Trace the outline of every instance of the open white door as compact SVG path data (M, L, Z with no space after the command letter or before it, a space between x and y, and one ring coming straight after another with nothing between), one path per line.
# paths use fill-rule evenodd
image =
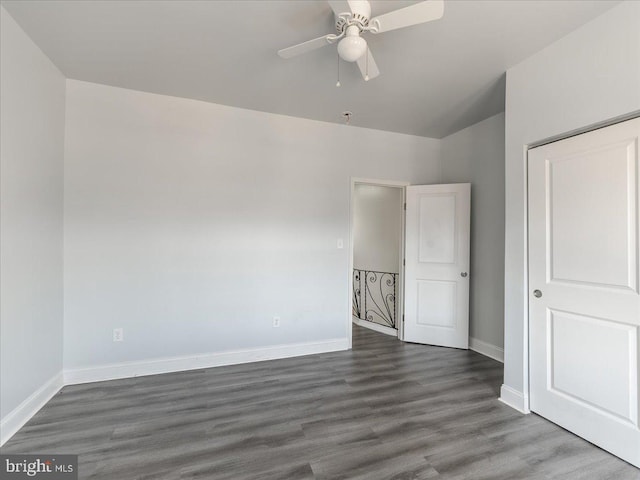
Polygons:
M470 184L406 186L405 278L404 341L468 349L470 214Z
M529 275L530 409L640 468L639 390L638 373L640 361L638 350L640 315L638 228L638 186L640 118L532 149L529 153Z

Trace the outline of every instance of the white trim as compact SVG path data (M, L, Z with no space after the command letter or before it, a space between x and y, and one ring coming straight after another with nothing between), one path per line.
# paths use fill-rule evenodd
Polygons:
M523 206L524 210L523 214L524 228L524 260L523 271L524 275L523 282L524 292L523 312L524 318L522 352L522 372L523 380L522 393L524 401L522 409L525 413L529 413L529 397L530 393L529 386L530 353L529 336L529 297L528 293L529 289L529 247L528 243L529 235L529 222L528 215L529 209L528 158L529 145L523 145L524 164L523 168L524 182L524 193L525 197Z
M611 126L620 123L637 118L640 118L640 109L632 112L615 117L599 122L585 126L566 132L554 136L548 137L540 141L528 144L528 150L559 141L593 131Z
M40 410L52 397L58 393L63 386L63 373L59 372L33 393L3 418L0 423L0 446L2 446Z
M396 329L379 324L361 319L357 317L352 317L353 323L360 326L377 332L396 337L398 337L398 332Z
M469 337L469 348L474 351L498 361L504 364L504 349L472 337Z
M380 186L397 187L402 188L411 185L411 182L390 180L372 179L356 177L351 177L352 184L363 184L376 186Z
M349 349L347 338L322 341L265 347L215 353L208 353L192 356L157 358L152 360L134 361L83 368L64 370L64 385L78 384L117 379L182 371L279 359L329 352L340 351Z
M402 200L401 223L400 250L400 254L398 270L399 274L398 279L396 305L396 321L397 335L399 340L404 341L404 316L405 318L404 310L405 306L404 302L405 282L405 261L406 255L405 251L406 245L406 239L405 235L406 229L406 187L410 185L405 185L402 189Z
M501 392L499 400L503 403L524 414L530 413L529 406L529 400L527 395L512 388L508 386L503 384L501 387Z

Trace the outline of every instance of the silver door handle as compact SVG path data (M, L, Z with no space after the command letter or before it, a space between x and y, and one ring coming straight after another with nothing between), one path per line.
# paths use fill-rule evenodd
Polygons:
M542 297L542 293L541 291L536 289L536 290L533 291L533 293L534 297L538 298Z
M467 275L467 272L461 272L461 277L467 277L468 273Z

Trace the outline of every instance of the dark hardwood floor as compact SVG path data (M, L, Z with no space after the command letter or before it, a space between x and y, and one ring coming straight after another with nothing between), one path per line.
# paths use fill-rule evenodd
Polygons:
M364 479L368 480L451 479L616 479L640 479L640 471L536 415L522 415L497 400L503 365L474 352L402 343L393 338L355 326L352 351L66 387L2 448L2 453L79 454L81 479L144 479Z

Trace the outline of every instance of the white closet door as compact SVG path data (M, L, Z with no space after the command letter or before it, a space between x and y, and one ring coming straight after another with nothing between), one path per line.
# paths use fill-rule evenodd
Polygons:
M640 118L629 121L536 148L529 151L529 266L530 380L531 410L635 465L640 467L640 441L638 392L640 301L638 275L638 144L640 136Z

